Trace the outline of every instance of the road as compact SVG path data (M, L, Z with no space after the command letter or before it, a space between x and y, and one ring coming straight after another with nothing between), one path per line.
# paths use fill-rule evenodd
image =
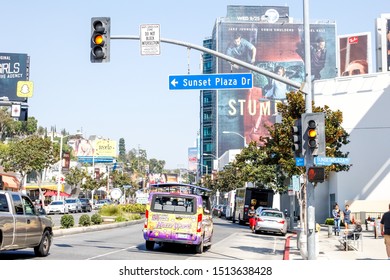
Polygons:
M246 259L281 260L283 254L285 237L269 234L255 234L251 233L248 227L232 223L223 219L215 218L214 221L215 226L213 240L213 245L202 254L195 254L193 249L178 244L167 246L155 246L154 251L147 251L145 247L145 242L142 235L142 223L129 226L105 230L60 236L55 238L51 248L49 256L42 258L36 258L32 249L4 252L0 253L0 260L22 259L49 260L189 260L193 259L200 260L221 260L228 259L235 260Z

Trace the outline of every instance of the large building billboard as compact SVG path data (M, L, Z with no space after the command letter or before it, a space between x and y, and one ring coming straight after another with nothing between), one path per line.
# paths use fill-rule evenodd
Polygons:
M377 35L376 39L377 47L377 62L378 72L386 72L390 71L390 14L382 14L380 18L377 19L376 23Z
M99 139L95 140L90 140L83 138L79 138L75 139L69 140L68 144L72 147L73 155L77 157L79 162L112 162L117 155L117 145L116 141L112 140Z
M304 37L302 24L288 23L281 24L277 23L247 22L227 22L219 24L217 41L218 51L255 65L263 69L273 72L300 83L304 81L305 74L304 67ZM254 72L254 87L249 90L228 90L218 91L218 139L219 155L230 149L242 148L242 139L231 134L222 133L225 131L232 131L244 136L247 143L254 140L258 142L259 136L267 136L268 131L265 126L275 124L277 102L285 102L286 93L293 89L287 85ZM310 24L311 50L311 68L312 80L333 78L337 76L336 70L336 36L334 23ZM248 72L248 70L239 66L231 64L224 60L218 59L218 73L243 72Z
M339 51L339 67L338 65L339 72L339 76L347 76L354 75L371 73L372 71L371 39L370 33L361 33L357 34L351 34L338 37Z
M29 58L27 54L9 53L0 53L0 97L6 96L11 101L19 101L23 102L26 101L26 98L17 96L17 85L18 81L28 81L29 79L28 71L29 65Z

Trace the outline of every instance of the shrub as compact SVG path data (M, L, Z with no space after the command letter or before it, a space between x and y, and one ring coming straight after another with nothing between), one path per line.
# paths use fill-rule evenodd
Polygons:
M105 205L100 209L99 213L103 216L119 216L121 213L122 212L120 208L116 205Z
M96 213L92 215L91 218L91 222L94 224L101 224L103 221L102 216Z
M325 222L325 225L334 225L334 219L332 218L327 218Z
M123 216L119 216L115 218L115 222L124 222L128 220Z
M91 223L91 219L89 215L88 214L84 214L80 216L79 221L79 225L82 226L89 226Z
M74 226L74 218L73 216L68 214L64 214L61 218L61 227L64 228L69 228Z

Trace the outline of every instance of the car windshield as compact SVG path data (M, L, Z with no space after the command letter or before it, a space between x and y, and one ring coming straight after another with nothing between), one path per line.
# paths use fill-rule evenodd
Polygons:
M76 200L72 199L73 200L66 200L66 203L76 203Z
M50 203L52 204L50 205L62 205L63 203L63 201L55 201Z

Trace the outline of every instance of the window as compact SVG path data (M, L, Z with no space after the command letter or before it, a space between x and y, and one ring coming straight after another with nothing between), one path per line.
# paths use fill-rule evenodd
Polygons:
M33 205L30 200L29 201L26 197L22 197L23 201L23 203L26 215L35 215L35 210Z
M23 205L19 195L15 194L12 194L13 204L14 202L15 213L18 215L22 215L24 214Z
M7 199L6 198L5 194L0 194L0 212L9 212L9 208Z
M193 213L194 211L194 203L193 198L186 197L174 196L159 195L155 197L155 198L152 205L152 209L158 211L166 212L183 213Z

